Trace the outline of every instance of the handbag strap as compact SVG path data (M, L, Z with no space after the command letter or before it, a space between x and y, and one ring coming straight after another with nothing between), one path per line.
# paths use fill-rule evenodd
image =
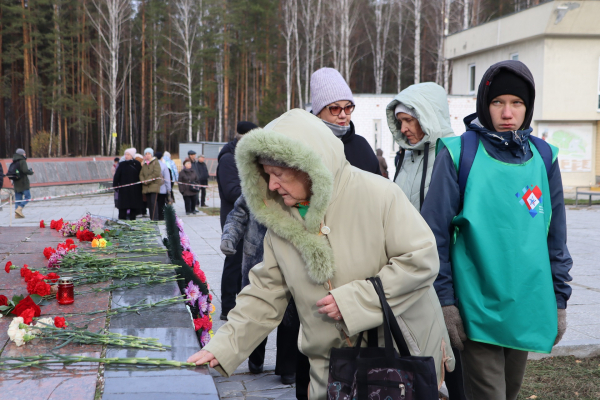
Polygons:
M379 277L368 278L372 283L377 293L381 303L384 319L384 325L383 323L385 342L385 346L388 351L392 351L393 347L391 340L393 338L397 346L401 357L411 355L401 330L391 308L386 299L382 283Z

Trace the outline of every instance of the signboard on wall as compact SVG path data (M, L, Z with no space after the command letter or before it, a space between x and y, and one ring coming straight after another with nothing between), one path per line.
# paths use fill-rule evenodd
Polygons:
M561 172L592 172L592 166L593 125L589 123L538 123L538 136L559 148L558 160L560 166Z

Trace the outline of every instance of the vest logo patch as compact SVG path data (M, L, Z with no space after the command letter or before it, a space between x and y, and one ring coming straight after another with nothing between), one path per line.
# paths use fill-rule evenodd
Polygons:
M539 213L543 213L543 209L541 205L542 201L542 193L538 186L529 185L522 189L522 194L518 192L514 195L519 199L519 204L527 206L529 213L533 218Z

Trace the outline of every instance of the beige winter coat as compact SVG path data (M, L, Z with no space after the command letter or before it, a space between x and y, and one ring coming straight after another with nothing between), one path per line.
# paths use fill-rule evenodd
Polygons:
M381 278L388 301L397 316L405 337L413 355L426 355L435 357L438 379L441 383L444 356L449 370L454 369L454 362L438 298L432 286L439 269L437 250L432 232L398 186L389 180L352 167L345 159L343 145L317 117L297 108L284 114L261 130L249 132L236 148L236 159L246 200L257 220L269 228L264 241L264 261L250 270L249 279L251 284L244 288L237 299L235 308L228 313L228 323L221 327L205 349L213 354L220 363L219 372L228 376L282 320L290 296L294 297L302 326L298 342L300 351L309 357L311 366L310 400L326 398L329 356L331 347L347 347L342 328L354 344L360 331L380 326L383 320L380 304L372 284L364 279L377 275ZM278 193L268 191L268 178L256 160L262 154L309 173L312 183L311 205L303 221L296 208L286 207ZM329 293L334 296L344 320L340 323L318 312L317 302ZM327 289L329 279L335 289ZM384 344L381 328L379 343Z

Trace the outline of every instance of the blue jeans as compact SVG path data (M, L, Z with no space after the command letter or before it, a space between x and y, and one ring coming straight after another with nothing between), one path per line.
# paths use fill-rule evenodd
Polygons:
M15 193L15 200L16 198L15 204L15 208L16 210L19 206L24 207L29 202L25 201L21 201L23 200L27 200L31 199L31 197L30 190L26 190L24 191Z

